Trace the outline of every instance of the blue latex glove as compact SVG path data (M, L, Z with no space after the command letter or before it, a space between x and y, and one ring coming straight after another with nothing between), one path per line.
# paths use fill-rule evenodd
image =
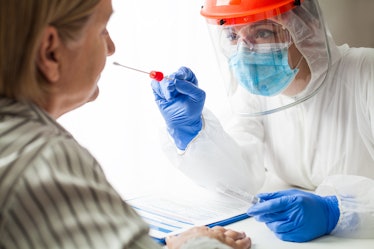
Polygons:
M155 97L156 102L162 115L165 120L167 127L169 133L173 139L178 149L185 150L188 145L199 132L202 128L202 112L205 101L205 92L198 87L198 82L193 72L188 67L181 67L178 71L167 77L170 79L164 79L160 82L153 80L151 84Z
M335 227L339 219L340 213L336 196L321 197L312 193L292 189L278 192L258 194L262 201L248 209L247 214L255 217L255 219L261 222L265 222L268 228L274 232L281 240L297 242L306 242L330 233Z

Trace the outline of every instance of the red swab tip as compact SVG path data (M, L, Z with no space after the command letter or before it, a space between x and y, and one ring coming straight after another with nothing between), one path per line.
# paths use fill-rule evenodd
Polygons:
M151 71L149 75L150 77L151 78L157 81L161 81L164 77L163 73L158 71Z

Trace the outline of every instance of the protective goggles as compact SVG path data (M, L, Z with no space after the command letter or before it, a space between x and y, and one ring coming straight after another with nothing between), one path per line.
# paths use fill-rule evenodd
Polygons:
M287 29L286 29L281 25L270 20L265 20L245 25L221 26L219 33L219 46L224 55L229 58L241 50L246 50L261 53L268 53L278 51L289 47L292 43L292 39Z

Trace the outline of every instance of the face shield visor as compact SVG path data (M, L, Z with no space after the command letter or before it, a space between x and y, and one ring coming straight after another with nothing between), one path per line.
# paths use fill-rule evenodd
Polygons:
M209 30L215 49L225 85L233 111L239 114L247 116L255 116L273 113L295 105L308 99L317 93L325 80L330 63L328 40L317 2L310 0L299 1L291 0L244 0L240 1L218 0L207 0L200 13L207 19Z

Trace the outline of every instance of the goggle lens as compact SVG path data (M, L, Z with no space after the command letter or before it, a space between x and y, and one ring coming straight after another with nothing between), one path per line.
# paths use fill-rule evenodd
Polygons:
M253 23L246 25L223 27L220 32L220 46L225 56L229 57L242 49L246 49L250 51L261 53L265 53L277 51L289 47L292 42L292 38L287 29L283 28L283 26L279 24L269 20Z

